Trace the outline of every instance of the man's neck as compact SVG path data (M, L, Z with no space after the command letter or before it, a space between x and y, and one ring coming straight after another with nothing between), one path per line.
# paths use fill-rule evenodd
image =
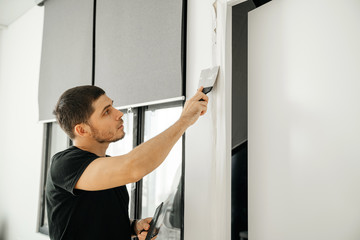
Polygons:
M100 157L105 157L106 155L106 151L109 145L109 143L108 142L102 143L100 143L95 140L89 141L88 139L87 141L81 140L74 140L73 142L76 147L85 151L87 151L95 154Z

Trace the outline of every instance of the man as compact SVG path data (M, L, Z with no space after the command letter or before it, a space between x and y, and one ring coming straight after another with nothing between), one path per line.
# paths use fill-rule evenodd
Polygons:
M208 97L202 92L202 86L193 97L186 102L180 119L162 133L137 147L127 154L113 157L106 156L105 152L111 142L118 141L124 137L122 113L113 107L113 102L102 89L94 86L80 86L68 90L62 94L54 110L58 123L73 141L74 146L54 155L47 179L46 192L46 198L50 238L54 240L86 240L96 239L117 240L128 240L136 234L140 240L145 239L151 218L130 221L128 214L129 197L125 185L129 183L136 182L155 169L163 162L174 145L188 127L195 123L200 116L206 113L208 101Z

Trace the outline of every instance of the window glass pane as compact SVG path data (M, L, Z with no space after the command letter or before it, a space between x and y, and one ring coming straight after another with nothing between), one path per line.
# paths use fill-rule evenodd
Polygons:
M133 149L133 139L134 119L134 115L133 111L128 113L124 113L122 120L124 121L123 125L124 127L125 137L121 140L118 141L114 143L111 143L108 148L106 154L110 156L116 156L125 154L129 152Z
M50 149L50 157L51 157L56 154L56 153L64 150L68 148L69 139L65 132L63 131L58 123L54 122L55 123L52 123L51 137L50 144L51 142Z
M183 189L179 185L181 176L182 156L182 138L180 138L169 154L166 160L154 171L143 178L142 201L142 218L151 217L153 216L156 208L161 202L164 202L163 212L165 217L157 239L180 239L180 226L181 212L178 207L175 212L173 205L174 202L180 203L181 192L177 191ZM182 111L182 106L177 107L157 109L148 109L145 113L145 126L144 141L146 141L160 133L166 129L178 120Z
M124 122L123 124L124 128L125 136L123 139L116 142L110 144L106 152L107 155L112 156L116 156L123 155L129 152L133 149L133 144L134 138L133 134L134 124L134 114L133 112L129 112L124 114L122 118ZM132 200L131 197L131 192L133 187L134 189L135 185L136 184L127 184L126 186L129 194L130 200L130 204ZM130 211L131 209L129 207L129 214L130 216Z
M69 140L69 139L65 132L61 129L60 125L56 122L52 122L54 123L47 123L52 126L51 127L50 137L49 144L50 156L47 160L47 167L45 175L45 178L50 167L51 161L52 156L56 154L56 153L64 150L68 148ZM43 226L48 226L47 211L46 202L45 200L44 218L43 222Z

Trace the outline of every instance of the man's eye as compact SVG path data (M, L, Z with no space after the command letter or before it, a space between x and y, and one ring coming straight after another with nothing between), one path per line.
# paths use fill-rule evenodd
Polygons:
M109 110L106 110L104 114L107 115L109 114Z

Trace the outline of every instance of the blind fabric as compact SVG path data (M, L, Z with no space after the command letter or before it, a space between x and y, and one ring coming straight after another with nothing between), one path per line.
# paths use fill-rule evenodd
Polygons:
M48 0L44 2L45 9L44 16L44 24L42 50L39 86L39 121L48 121L54 118L52 112L58 99L63 92L69 88L81 85L91 85L92 81L92 53L93 19L93 1L85 0L79 0L75 1L67 0Z
M102 87L114 101L116 107L146 105L150 102L162 102L178 100L183 96L183 78L182 74L183 52L182 45L183 0L150 0L146 1L132 0L109 0L96 2L96 22L94 27L94 1L82 0L73 1L67 0L48 0L43 3L45 7L42 54L39 85L39 121L49 121L54 119L52 112L59 97L66 90L75 86L92 84L93 68L95 68L95 85ZM95 39L93 39L93 32L95 26ZM93 47L93 41L95 41L95 51ZM93 50L96 56L93 60Z
M96 32L95 85L102 87L113 100L116 107L138 105L160 100L177 98L183 96L182 69L182 29L183 3L179 0L155 0L142 1L136 0L107 0L97 2Z

